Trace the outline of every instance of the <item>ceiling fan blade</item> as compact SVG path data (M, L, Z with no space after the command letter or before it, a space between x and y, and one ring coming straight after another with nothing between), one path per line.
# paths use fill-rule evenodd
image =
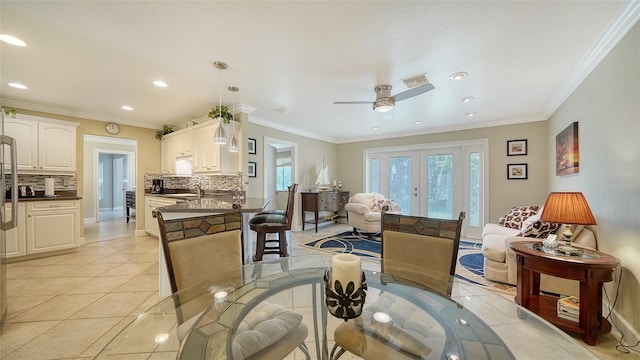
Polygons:
M409 89L405 91L399 93L391 97L393 99L396 101L400 101L406 99L419 95L434 89L435 87L430 83L424 85Z
M333 103L336 104L373 104L373 102L371 101L337 101Z

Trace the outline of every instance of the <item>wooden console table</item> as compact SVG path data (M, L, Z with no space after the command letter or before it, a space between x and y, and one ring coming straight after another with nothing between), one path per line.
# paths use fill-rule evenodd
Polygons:
M314 221L309 223L315 223L315 232L318 232L319 214L320 211L326 211L331 212L335 215L329 220L333 220L337 218L337 212L342 209L349 199L349 191L324 191L320 192L301 192L302 200L302 209L301 213L302 221L302 230L304 230L305 224L305 213L308 211L314 213Z
M516 302L520 305L539 315L556 326L564 330L580 334L585 343L595 346L598 335L610 333L611 325L608 320L602 317L602 283L613 280L613 270L618 264L618 260L611 256L595 250L585 249L577 256L571 256L558 254L554 251L544 252L540 242L517 241L509 244L510 248L515 252L517 266L517 289ZM540 273L568 279L578 280L580 284L580 294L579 323L557 317L557 303L558 297L540 294Z

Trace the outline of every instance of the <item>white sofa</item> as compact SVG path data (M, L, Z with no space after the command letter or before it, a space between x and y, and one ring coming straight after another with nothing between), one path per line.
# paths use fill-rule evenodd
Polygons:
M482 251L484 258L484 275L486 279L514 285L517 285L517 265L515 261L515 254L509 247L509 243L514 241L541 240L536 238L519 236L521 229L517 229L506 227L493 223L487 223L483 229L482 240ZM579 296L579 284L577 281L562 279L542 274L540 287L542 291L558 294ZM597 248L596 238L594 234L591 230L584 228L575 232L572 243L576 245L593 249Z
M396 204L382 195L377 193L355 193L349 200L345 207L347 214L347 220L348 224L354 227L354 231L358 229L371 234L379 233L381 228L381 210L386 205L390 206L389 212L397 212L401 210L400 206Z

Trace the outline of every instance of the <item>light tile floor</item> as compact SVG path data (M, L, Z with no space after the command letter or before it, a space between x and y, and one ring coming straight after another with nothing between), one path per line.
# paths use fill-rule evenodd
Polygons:
M158 240L149 236L134 238L135 222L125 223L122 219L111 222L105 222L85 227L86 244L74 253L8 264L8 316L6 324L0 331L0 359L93 359L104 346L139 314L161 300L158 294ZM314 254L318 251L298 245L350 229L345 225L330 225L320 228L318 234L310 230L292 233L290 249L292 255ZM588 348L603 359L618 358L640 358L637 354L624 354L616 351L612 336L599 337L598 346Z

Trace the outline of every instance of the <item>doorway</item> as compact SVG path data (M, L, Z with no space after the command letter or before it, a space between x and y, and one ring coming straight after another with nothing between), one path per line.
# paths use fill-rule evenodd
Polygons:
M96 222L121 220L126 217L125 198L125 192L134 189L130 184L136 181L131 179L132 173L130 166L134 154L130 152L114 152L114 150L103 150L97 149L98 163L97 186L98 187L96 200L97 206L97 217Z
M285 209L287 204L288 186L298 181L297 168L297 153L298 145L297 143L275 138L264 137L264 163L263 167L264 179L264 198L268 200L267 209ZM295 213L298 209L294 207L294 212L292 229L298 229L299 224L299 220ZM296 199L298 198L298 194L296 194Z
M89 243L93 235L104 237L111 235L116 237L135 232L135 221L126 222L126 207L125 192L129 190L135 190L136 178L136 154L137 144L136 140L90 135L84 135L84 177L83 192L85 237Z

